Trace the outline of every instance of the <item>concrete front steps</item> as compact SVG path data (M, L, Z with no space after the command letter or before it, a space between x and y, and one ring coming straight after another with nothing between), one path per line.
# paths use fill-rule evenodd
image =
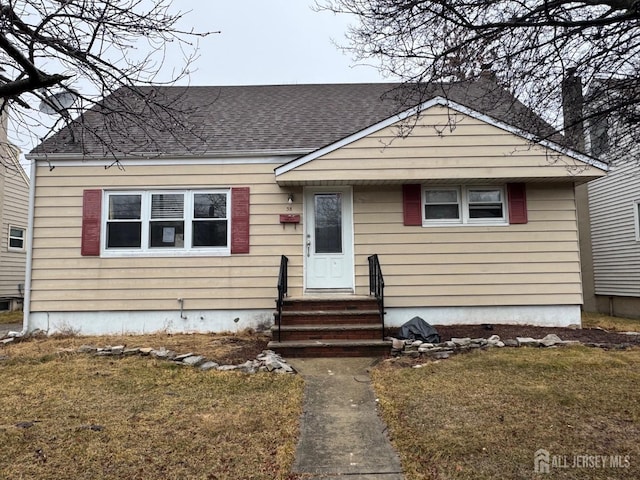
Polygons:
M347 357L370 356L387 356L390 352L391 342L383 340L383 333L376 301L370 297L346 296L333 297L291 298L286 299L283 306L282 323L279 330L277 324L272 327L272 340L267 347L285 357Z

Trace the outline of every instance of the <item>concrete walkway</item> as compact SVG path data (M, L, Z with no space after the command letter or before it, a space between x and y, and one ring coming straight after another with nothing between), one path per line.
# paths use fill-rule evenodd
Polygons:
M377 414L377 407L367 369L375 363L375 358L315 358L311 359L292 359L288 361L305 379L305 396L300 438L293 468L294 473L311 474L313 479L372 480L404 480L399 459L385 433L386 428Z

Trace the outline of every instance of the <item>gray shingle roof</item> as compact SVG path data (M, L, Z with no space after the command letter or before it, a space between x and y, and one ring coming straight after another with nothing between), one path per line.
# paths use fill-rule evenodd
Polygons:
M301 150L312 151L341 139L435 96L442 96L501 121L539 136L551 135L553 130L507 92L494 84L490 78L482 76L474 81L424 86L419 90L393 83L241 86L144 87L139 90L155 101L151 106L137 97L135 92L121 89L103 101L105 108L93 108L77 119L73 137L67 127L35 148L31 154L123 155L146 153L169 155L235 154L250 152Z

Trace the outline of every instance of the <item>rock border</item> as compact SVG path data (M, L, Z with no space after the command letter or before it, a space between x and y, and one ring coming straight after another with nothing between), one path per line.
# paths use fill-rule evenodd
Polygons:
M581 345L598 348L606 348L623 350L634 346L629 343L614 344L589 342L585 343L575 340L562 340L557 334L549 334L539 340L529 337L517 337L513 339L502 340L497 334L487 338L451 338L451 340L435 344L420 341L391 338L392 342L392 348L391 353L392 357L407 356L415 358L427 357L436 360L446 359L453 355L479 349L513 347L511 348L527 347L548 348L564 346ZM636 332L627 332L631 334Z
M60 353L69 353L86 354L98 357L106 357L147 356L155 359L164 360L175 364L197 368L203 371L213 370L218 371L237 371L250 374L261 372L291 374L298 373L286 360L272 350L263 350L256 358L237 365L227 364L222 365L201 355L192 352L180 354L164 347L157 349L149 347L142 347L128 348L124 345L98 347L91 345L81 345L78 349L64 349ZM10 360L8 356L0 355L0 360ZM0 341L5 344L11 343L15 337L10 337L8 342Z
M228 364L222 365L201 355L192 352L180 354L164 347L157 349L145 347L128 348L124 345L99 347L88 345L82 345L74 352L99 356L114 356L118 357L131 356L148 356L156 359L169 361L180 365L198 368L203 371L213 370L218 371L237 371L250 374L261 372L294 374L298 373L282 357L271 350L264 350L253 360L248 360L241 364L234 365Z

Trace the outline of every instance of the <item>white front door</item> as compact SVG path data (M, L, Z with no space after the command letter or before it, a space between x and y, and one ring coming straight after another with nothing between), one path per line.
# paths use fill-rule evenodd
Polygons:
M350 187L311 188L305 189L305 277L307 290L324 289L353 290L354 286L353 229L352 202L352 193Z

